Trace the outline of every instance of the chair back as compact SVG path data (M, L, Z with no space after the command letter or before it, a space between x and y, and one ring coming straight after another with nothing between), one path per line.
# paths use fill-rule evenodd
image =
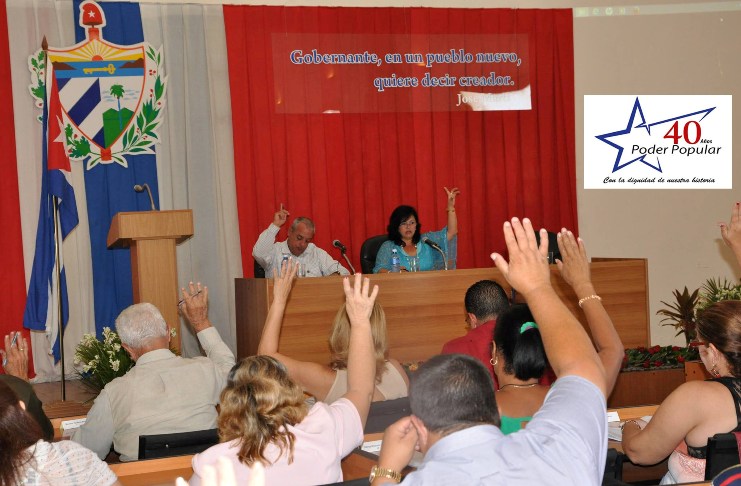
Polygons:
M384 234L371 237L365 240L361 247L360 254L361 270L363 274L371 274L375 265L376 257L381 245L388 240L388 235Z
M210 447L219 443L217 428L205 430L177 433L139 436L139 448L138 459L150 459L193 454L202 452Z
M548 230L548 250L549 254L548 256L549 264L555 264L556 259L561 259L561 255L558 247L557 240L557 234ZM537 244L540 245L540 235L537 230L535 234Z
M368 416L364 430L364 434L368 434L382 432L390 425L403 417L408 416L412 414L409 399L408 397L397 398L399 399L372 402L370 407Z
M741 432L733 432L729 433L716 434L711 438L708 439L706 459L705 480L710 480L724 470L731 466L741 463L739 452L739 441L741 438Z
M254 261L254 278L264 278L266 277L265 270L255 259Z

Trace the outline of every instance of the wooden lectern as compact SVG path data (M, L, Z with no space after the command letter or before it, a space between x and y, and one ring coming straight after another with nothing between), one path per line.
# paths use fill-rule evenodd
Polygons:
M107 240L108 248L130 248L132 273L134 303L147 302L151 303L159 309L169 327L177 329L177 336L172 342L173 348L180 349L180 332L177 305L179 299L176 254L176 245L186 240L193 235L193 219L191 210L120 212L112 220Z

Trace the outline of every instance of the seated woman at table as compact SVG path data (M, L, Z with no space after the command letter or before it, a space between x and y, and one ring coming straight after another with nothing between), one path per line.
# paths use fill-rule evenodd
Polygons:
M495 395L501 418L501 430L505 435L522 429L542 405L553 379L538 328L528 307L522 303L513 306L499 317L493 335L492 362L499 386ZM575 238L571 232L564 229L556 235L563 261L556 261L562 277L573 289L585 314L592 338L606 373L608 395L612 390L621 366L624 350L622 343L591 282L589 263L583 241Z
M385 273L391 271L392 250L396 250L400 259L401 271L410 271L410 258L416 258L418 271L440 270L444 268L443 256L435 249L424 243L426 238L440 247L449 261L454 261L456 256L457 217L455 211L455 200L460 191L456 188L449 190L446 186L447 200L447 226L441 230L427 233L421 233L421 224L415 208L404 205L398 207L392 212L387 229L388 233L388 240L381 245L377 254L373 273Z
M341 459L362 443L364 425L369 411L375 380L375 366L370 317L378 291L377 285L371 293L369 281L357 273L353 287L347 278L343 280L347 312L351 324L347 370L347 392L332 404L318 402L309 409L304 399L302 388L290 376L287 368L273 357L261 355L244 358L231 369L226 387L221 395L218 428L221 443L194 457L192 462L194 474L190 481L191 486L201 484L204 466L215 464L220 457L225 457L235 465L237 484L247 484L253 463L261 462L265 468L265 483L271 485L310 485L332 483L342 481Z
M624 423L622 441L623 449L633 463L640 464L654 464L669 456L668 471L660 484L672 484L704 480L705 458L708 438L718 433L741 431L741 301L722 301L712 305L698 314L696 325L701 360L712 376L711 380L686 382L673 391L660 405L649 423L639 420L629 420Z
M297 360L280 353L278 347L282 323L287 301L297 270L298 265L291 259L282 265L280 275L274 274L273 301L270 307L257 352L258 354L272 356L283 364L293 381L318 400L330 403L344 395L347 390L348 382L347 364L349 359L349 347L351 326L346 303L341 306L334 320L329 338L331 361L329 365ZM370 318L375 358L376 384L372 401L390 400L407 396L409 383L407 375L400 363L396 360L387 358L387 339L385 315L380 304L374 303Z
M30 484L110 485L119 485L118 479L105 462L101 461L95 453L72 441L45 442L40 426L25 410L25 405L7 384L0 382L0 485Z

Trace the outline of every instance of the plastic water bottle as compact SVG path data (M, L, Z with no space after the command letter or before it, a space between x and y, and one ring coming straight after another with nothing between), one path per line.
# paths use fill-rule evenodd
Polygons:
M398 273L401 271L400 266L400 257L399 257L397 249L392 249L391 266L391 270L389 270L393 273Z

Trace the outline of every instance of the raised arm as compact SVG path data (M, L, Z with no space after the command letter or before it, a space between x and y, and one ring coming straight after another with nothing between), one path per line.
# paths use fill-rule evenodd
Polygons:
M455 210L455 201L460 192L458 188L449 189L444 186L447 196L447 237L448 241L452 240L456 236L458 231L457 224L457 218Z
M270 267L274 243L279 230L285 224L290 213L284 209L282 202L280 208L275 214L272 223L259 236L253 248L253 256L260 265L266 269Z
M556 262L563 278L573 289L587 320L594 343L605 371L606 381L606 394L610 394L619 373L624 353L624 347L611 320L595 290L591 280L589 262L582 238L575 238L572 232L564 228L557 236L557 240L562 259Z
M317 363L300 361L279 353L278 347L284 314L287 303L298 269L299 264L290 259L281 266L279 275L274 269L273 274L273 301L269 310L258 347L257 354L271 356L280 361L286 368L290 377L307 392L313 395L319 400L323 400L331 388L336 373L328 367Z
M208 317L208 286L202 286L200 282L196 284L190 282L188 288L181 288L182 300L178 307L180 313L190 324L207 356L215 364L220 379L225 383L227 375L235 363L234 355L221 338L216 328L214 328Z
M736 202L732 209L731 218L728 224L724 222L719 223L722 238L726 245L730 247L735 255L740 268L741 266L741 203Z
M606 380L602 365L587 334L581 325L561 301L551 285L547 254L547 232L541 228L541 244L538 248L530 219L525 218L521 223L516 217L510 222L504 222L504 235L510 258L509 263L499 254L491 254L496 266L515 289L523 295L538 323L548 359L557 376L577 375L589 380L604 393L606 392Z
M354 286L350 284L350 278L343 278L343 286L346 298L346 308L351 325L351 329L348 353L347 373L348 391L343 397L351 401L357 409L364 428L375 388L375 361L373 341L371 332L370 317L375 300L378 294L378 288L377 284L370 291L370 280L357 273L354 277Z

